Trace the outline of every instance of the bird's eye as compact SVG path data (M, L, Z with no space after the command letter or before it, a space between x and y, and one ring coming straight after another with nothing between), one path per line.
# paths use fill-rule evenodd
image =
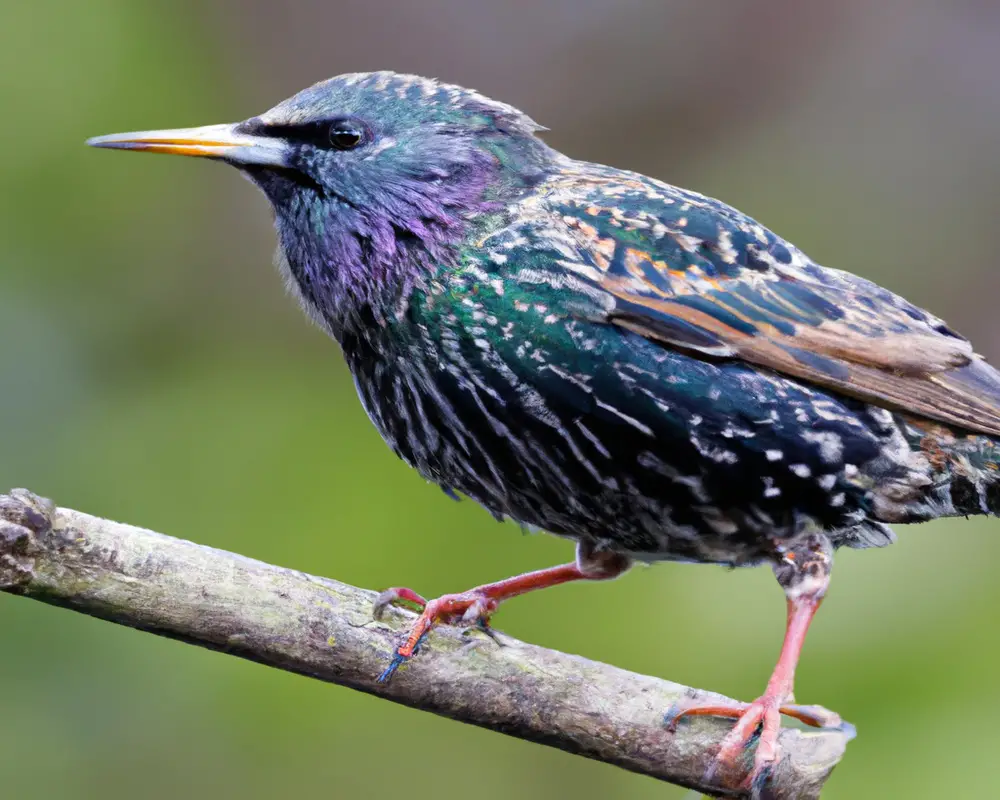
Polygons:
M364 132L359 126L338 122L331 125L328 132L329 143L335 148L339 150L350 150L359 146L364 140Z
M267 135L288 140L292 143L323 149L333 149L343 151L355 149L373 139L370 128L363 121L351 118L338 118L290 124L268 124L259 128ZM252 133L255 129L244 124L245 131Z

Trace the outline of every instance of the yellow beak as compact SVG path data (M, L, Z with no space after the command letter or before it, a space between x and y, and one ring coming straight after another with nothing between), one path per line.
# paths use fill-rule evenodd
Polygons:
M288 145L281 138L250 134L241 130L241 125L220 124L193 128L131 132L95 137L87 140L87 145L103 148L134 150L149 152L221 159L237 164L253 164L280 167L287 166Z

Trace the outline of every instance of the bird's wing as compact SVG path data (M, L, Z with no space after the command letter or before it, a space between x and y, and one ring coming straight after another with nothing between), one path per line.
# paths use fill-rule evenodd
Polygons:
M935 317L889 291L848 273L821 267L749 217L717 201L636 175L609 170L603 173L568 175L552 185L546 196L547 209L564 228L561 265L607 295L605 320L665 345L704 357L738 359L876 404L979 432L1000 435L1000 375L974 352L969 342Z

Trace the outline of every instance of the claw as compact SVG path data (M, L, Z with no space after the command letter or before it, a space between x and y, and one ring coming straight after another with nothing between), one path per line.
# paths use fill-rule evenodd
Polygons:
M373 604L373 615L374 619L380 619L389 606L403 606L419 612L423 611L427 604L427 600L412 590L404 587L395 587L382 591Z
M749 790L750 796L753 800L762 800L772 795L766 791L770 783L773 772L773 764L768 764L762 766L754 771L747 780L745 788Z
M780 729L780 712L775 704L768 698L762 698L753 702L739 715L737 723L725 738L715 760L716 765L727 767L734 767L738 765L744 753L748 751L754 739L758 737L753 767L745 783L745 789L759 781L764 773L769 770L777 759L777 740Z
M422 613L427 605L427 600L409 588L401 587L393 587L380 593L373 605L373 617L377 620L381 619L386 609L391 606L403 606ZM417 653L428 631L424 631L417 640L409 653L404 653L402 648L398 649L387 667L377 678L377 682L381 684L388 683L399 668L404 663Z
M473 632L473 630L477 630L488 637L499 647L505 647L496 630L491 625L488 619L481 617L476 620L475 627L463 632L466 634Z
M787 704L780 707L781 713L796 719L812 727L827 729L843 729L843 725L851 726L843 721L839 715L821 706L815 705L807 705Z
M750 792L751 797L757 798L766 796L763 792L779 758L778 739L781 730L780 719L783 714L815 727L838 730L853 738L855 727L842 721L838 715L820 706L807 706L792 704L780 705L776 697L765 695L751 703L723 702L716 704L687 704L682 701L672 706L664 716L664 724L669 732L674 732L683 717L708 715L737 719L736 724L724 739L718 753L705 773L704 780L709 784L716 784L719 778L740 773L739 768L747 753L755 749L752 766L740 786L741 790Z
M846 721L842 721L840 725L835 728L845 735L848 742L857 737L857 730L856 726Z
M376 679L378 683L383 684L388 683L399 667L408 659L397 652L393 657L389 664L383 672Z
M446 595L429 602L410 589L394 588L382 592L375 602L373 611L377 619L389 605L402 604L419 606L421 610L420 616L414 624L405 643L397 649L390 663L377 679L379 683L387 683L404 662L415 656L432 627L440 622L469 626L477 625L491 635L487 623L488 618L495 610L498 602L475 590L458 595Z
M737 719L749 708L749 704L733 702L719 705L687 704L677 701L667 712L664 716L663 722L669 733L675 733L680 720L686 716L714 716Z
M403 664L418 653L419 649L427 635L429 631L425 631L418 640L412 651L409 655L403 655L399 650L394 654L390 663L382 673L376 679L378 683L383 684L388 683L399 668Z
M609 552L596 552L581 542L577 549L577 558L574 562L517 576L495 583L482 585L463 593L447 595L429 601L410 589L394 588L382 592L375 601L373 610L376 618L380 617L388 606L399 604L414 606L420 612L403 645L398 648L391 662L378 678L381 683L387 682L403 663L414 655L430 629L440 622L468 627L476 625L492 638L496 638L487 623L502 601L528 592L578 580L608 580L621 574L630 567L631 561L620 554Z

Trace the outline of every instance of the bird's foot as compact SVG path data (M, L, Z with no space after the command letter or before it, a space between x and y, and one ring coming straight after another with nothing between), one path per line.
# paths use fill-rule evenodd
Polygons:
M395 588L384 591L375 602L374 613L377 619L386 607L396 604L414 606L420 611L420 615L412 627L404 644L398 648L391 663L378 679L383 683L389 680L401 664L415 655L431 628L438 623L468 626L476 625L483 631L492 636L489 620L502 601L529 592L579 580L607 580L618 576L630 567L631 561L623 555L609 551L597 551L591 543L580 541L577 547L577 557L574 562L523 574L493 583L479 586L462 593L446 595L429 601L410 589Z
M409 588L391 588L381 593L374 603L373 614L378 619L389 605L402 605L420 611L420 615L411 628L406 641L396 651L389 665L378 678L379 683L387 683L399 667L416 654L427 635L435 624L442 623L467 627L476 625L492 636L492 630L489 626L489 619L499 605L500 600L487 594L484 587L457 594L444 595L429 601Z
M842 721L839 715L820 706L808 706L785 703L781 696L765 694L751 703L725 702L717 704L678 704L667 713L664 720L668 730L673 733L682 718L688 716L718 716L736 719L736 724L724 739L718 752L705 777L706 782L714 783L720 772L725 776L736 774L744 754L756 738L757 743L753 766L739 788L757 795L766 784L779 757L778 738L781 728L780 715L790 716L812 727L842 730L852 738L854 734L853 726Z

